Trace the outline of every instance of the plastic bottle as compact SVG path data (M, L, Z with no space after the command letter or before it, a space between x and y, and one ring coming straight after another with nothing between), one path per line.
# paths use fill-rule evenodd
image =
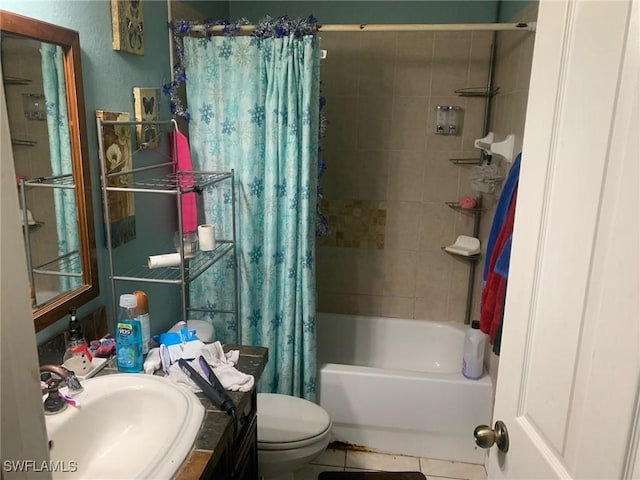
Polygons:
M77 318L77 313L76 308L70 308L69 334L67 342L67 347L63 357L63 363L67 369L74 371L75 375L86 375L92 368L92 356L90 352L85 338L82 332L79 320Z
M477 320L471 322L471 326L467 331L465 335L462 371L462 373L466 378L473 379L477 379L481 377L483 373L483 363L486 339L486 335L480 331L480 322Z
M124 294L120 296L120 311L116 331L116 348L117 364L118 370L123 372L134 373L142 371L143 365L142 340L141 326L137 316L137 300L135 295L131 294Z
M149 350L149 344L151 339L150 330L150 324L149 307L148 298L145 292L141 291L134 291L133 294L137 299L138 316L141 326L142 340L143 354L147 354Z

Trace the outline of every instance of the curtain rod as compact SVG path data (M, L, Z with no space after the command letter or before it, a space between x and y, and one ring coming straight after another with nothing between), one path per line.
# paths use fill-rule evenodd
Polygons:
M319 24L316 28L318 32L340 32L363 31L475 31L535 31L536 22L529 22L527 23L487 23L465 24L331 24L323 25ZM249 33L255 30L255 25L240 25L240 31L244 33ZM220 25L209 27L209 31L215 33L222 32L224 26ZM190 30L194 32L204 32L204 25L195 25Z
M318 25L317 30L321 32L324 31L331 31L335 32L344 31L466 31L474 30L479 31L499 31L516 30L535 31L535 22L529 23L488 23L466 24L340 24Z

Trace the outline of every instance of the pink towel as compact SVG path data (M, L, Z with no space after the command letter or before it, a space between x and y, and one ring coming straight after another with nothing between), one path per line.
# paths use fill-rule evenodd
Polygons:
M173 138L172 132L169 132L169 143L172 159L176 165L176 170L189 172L193 170L188 139L178 130L176 131L177 143L177 160L173 157L174 153ZM188 193L182 195L181 199L182 209L182 222L183 232L195 232L197 229L197 218L196 193ZM180 180L180 187L185 188L193 187L193 178L190 176L183 176Z

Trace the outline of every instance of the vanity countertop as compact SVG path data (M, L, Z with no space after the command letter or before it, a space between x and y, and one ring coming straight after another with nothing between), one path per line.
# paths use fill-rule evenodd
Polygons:
M231 417L213 405L211 401L201 393L197 394L205 409L205 415L199 432L195 440L192 450L174 477L174 480L190 480L202 478L203 474L217 464L225 447L231 439L233 427ZM268 360L268 348L262 347L228 344L223 347L225 351L240 350L240 356L236 368L241 372L253 375L256 385ZM238 412L242 412L247 408L252 396L252 392L228 392L236 407ZM97 375L118 373L117 369L112 361Z

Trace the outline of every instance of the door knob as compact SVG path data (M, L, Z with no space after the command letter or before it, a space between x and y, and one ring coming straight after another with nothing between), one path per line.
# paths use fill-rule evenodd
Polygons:
M509 438L506 426L502 421L496 421L494 429L486 425L479 425L474 430L474 437L477 445L482 448L490 448L495 443L502 452L508 452L509 446Z

